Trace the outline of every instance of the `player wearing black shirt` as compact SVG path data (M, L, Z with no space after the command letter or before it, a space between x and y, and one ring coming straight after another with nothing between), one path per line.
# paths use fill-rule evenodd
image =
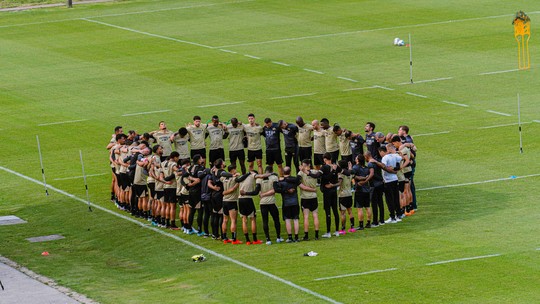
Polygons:
M298 174L299 170L299 164L298 153L299 149L298 144L297 135L299 131L298 126L294 125L295 124L290 124L283 120L279 120L278 125L282 133L283 133L285 145L285 162L286 166L291 167L293 163Z
M279 175L283 177L283 167L282 165L283 161L281 152L280 137L280 130L277 123L273 123L269 117L264 119L265 124L262 135L265 137L266 149L266 161L267 165L273 166L274 163L276 163L278 167Z

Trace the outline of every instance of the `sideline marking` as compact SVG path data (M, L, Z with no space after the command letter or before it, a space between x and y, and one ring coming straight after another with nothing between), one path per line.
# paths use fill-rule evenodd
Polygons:
M491 110L486 110L486 112L487 112L498 115L507 116L512 116L511 114L500 112L495 111Z
M374 85L374 87L379 88L384 90L393 91L396 89L391 88L378 85Z
M464 261L479 259L494 257L500 256L503 254L493 254L489 255L480 256L464 258L450 260L444 261L435 262L424 264L427 266L437 265L450 263Z
M371 87L367 87L353 88L341 90L344 92L351 91L361 90L372 89L378 88L378 86L369 86Z
M244 56L250 58L259 60L262 58L259 57L247 54L244 54Z
M144 112L132 113L128 113L121 115L122 117L131 116L142 115L158 113L162 113L172 111L169 109L165 109L167 110L160 110Z
M298 97L309 96L315 95L318 93L316 92L313 93L299 94L294 95L282 96L275 97L269 98L273 100L278 99L282 99Z
M159 38L163 39L182 43L201 47L209 49L214 49L213 47L206 45L194 42L189 41L161 35L151 33L137 30L131 28L125 27L120 26L104 22L93 20L86 18L82 18L79 20L83 20L85 21L102 25L114 28L132 32L135 33L150 36L155 38Z
M223 49L219 49L220 51L233 54L237 54L237 52L229 50Z
M422 98L428 98L427 96L414 93L410 92L406 92L406 94L413 96L419 97Z
M326 277L314 279L314 281L330 280L331 279L341 278L354 276L358 276L370 274L385 272L398 270L396 269L398 268L388 268L390 269L376 270L359 273L348 274L335 276L330 277Z
M458 103L445 100L442 100L441 102L453 105L464 107L469 107L469 105Z
M540 174L531 174L529 175L519 176L502 178L489 180L474 182L465 183L448 185L440 186L429 187L427 188L415 189L418 191L423 191L439 189L450 188L456 187L473 185L489 183L502 181L525 178L534 177L540 176Z
M290 66L290 64L286 64L286 63L275 61L270 61L273 63L279 65L286 66Z
M323 72L319 71L305 68L303 70L305 71L314 73L322 75L322 74L326 74Z
M84 176L75 176L71 177L58 178L52 179L56 181L62 180L66 180L75 179L84 178ZM86 177L90 177L106 175L108 173L101 173L99 174L92 174L86 175Z
M414 137L423 136L427 136L443 134L447 134L451 132L452 131L443 131L439 132L427 133L422 134L418 134L414 135Z
M229 257L186 240L176 235L151 226L148 226L147 223L140 222L136 220L96 204L88 202L85 200L48 184L48 188L56 192L80 202L86 205L89 204L94 208L118 217L140 226L176 240L194 248L228 261L255 272L280 282L294 288L316 297L331 303L340 304L340 302L294 283L270 273L250 265ZM44 185L42 182L7 168L0 166L0 170L10 173L27 180L39 185Z
M243 101L240 101L236 102L230 102L215 104L204 105L196 106L198 108L212 107L217 106L227 105L240 104L245 102Z
M519 71L519 69L513 69L509 70L506 70L490 72L486 72L478 74L479 75L489 75L496 74L507 73L512 72Z
M357 80L345 77L338 76L337 78L340 79L353 82L358 82Z
M450 80L454 78L452 77L442 77L444 78L439 78L424 80L414 81L414 83L406 82L400 83L397 85L401 85L414 84L421 83L434 82L439 81Z
M73 120L57 122L45 123L39 124L36 126L44 126L55 125L62 124L73 123L87 121L90 119L82 119L80 120Z
M507 124L503 124L490 126L481 127L476 128L478 129L488 129L492 128L503 127L510 126L519 125L519 123L511 123ZM531 122L521 122L521 124L529 124L533 122Z

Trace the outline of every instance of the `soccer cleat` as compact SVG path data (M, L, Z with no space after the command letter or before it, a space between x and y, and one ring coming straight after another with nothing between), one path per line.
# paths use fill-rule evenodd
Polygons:
M197 236L201 237L199 236L204 236L205 234L205 233L201 231L202 232L199 232L198 231Z
M380 220L378 224L379 226L383 226L385 223L385 221L384 220Z
M397 222L401 222L403 220L399 217L398 217L394 220Z
M187 234L190 235L197 234L198 232L194 229L193 228L190 230L188 230Z
M239 240L235 240L235 241L230 242L234 245L242 244L243 242Z
M364 226L359 226L355 228L357 231L360 230L364 230Z
M347 231L350 233L353 233L357 231L355 228L351 228Z
M309 238L306 236L304 236L302 240L305 241L309 241Z
M385 221L383 222L386 223L390 223L395 222L395 219L393 218L389 218Z
M232 243L232 240L228 239L223 239L223 243L225 244L230 243Z
M171 225L169 228L172 230L180 230L180 228L175 225Z
M288 240L287 238L285 242L287 243L291 243L294 242L292 239L288 238Z
M341 236L340 235L339 231L336 231L336 233L335 231L333 235L337 237Z
M200 231L194 228L190 229L192 230L192 232L196 233L194 234L199 233L199 232Z
M276 241L276 243L279 243L284 242L284 239L282 238L277 238Z
M262 241L260 240L255 241L251 242L252 245L255 245L262 244Z
M331 238L332 234L331 236L331 232L330 234L329 232L324 234L320 237L325 238Z
M246 245L251 245L252 244L249 240L248 242L247 240Z
M373 224L369 223L367 224L366 224L365 228L370 228L373 226L371 225Z
M346 231L344 230L339 230L337 233L340 235L345 235L346 233Z
M272 242L270 241L266 241L266 245L272 245Z
M374 223L370 225L372 226L370 227L374 228L379 227L379 224L378 223Z

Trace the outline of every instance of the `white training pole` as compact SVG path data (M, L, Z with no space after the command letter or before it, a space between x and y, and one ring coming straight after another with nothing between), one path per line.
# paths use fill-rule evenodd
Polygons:
M518 127L519 131L520 147L520 151L521 155L523 153L522 140L522 129L521 125L520 108L520 97L519 93L517 94L518 100Z
M41 148L40 147L40 143L38 135L36 135L37 144L38 146L38 150L40 162L42 174L43 181L45 188L45 192L47 196L49 195L44 170L42 158Z
M80 155L80 159L82 168L82 172L85 186L86 191L86 195L89 211L92 212L92 210L90 204L88 188L87 184L87 180L84 167L83 159L82 155L82 151L80 150L79 149Z
M409 32L409 40L410 58L410 81L412 85L413 83L413 67L412 50L412 46L411 35Z

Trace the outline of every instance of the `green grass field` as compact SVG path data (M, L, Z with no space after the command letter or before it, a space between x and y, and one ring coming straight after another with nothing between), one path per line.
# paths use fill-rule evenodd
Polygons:
M540 147L536 135L540 130L540 79L536 64L540 54L537 38L540 4L535 1L328 1L146 1L142 0L0 14L0 142L0 215L15 215L29 221L25 225L0 226L0 254L101 303L325 303L539 303L540 239L537 151ZM298 114L307 119L327 118L360 133L367 120L377 123L376 131L395 132L400 124L408 124L419 150L416 177L419 211L403 222L326 240L267 246L227 246L215 241L152 228L116 209L109 200L110 172L105 147L116 124L142 132L155 130L160 120L167 121L170 129L177 129L199 114L206 120L216 113L225 120L236 115L242 120L252 111L260 122L265 117L292 121ZM516 10L526 11L532 19L531 70L517 71L517 48L511 23ZM415 85L409 81L409 48L391 46L395 36L406 40L412 35ZM35 136L40 137L47 182L56 189L45 197ZM84 155L88 183L94 213L85 206L85 188L81 176L79 149ZM67 238L47 243L28 243L25 238L58 233ZM523 124L523 154L519 153L517 93L521 99L521 120ZM190 256L205 252L208 262L193 263ZM318 257L303 257L303 252L318 251ZM41 257L41 251L49 251L51 256Z

